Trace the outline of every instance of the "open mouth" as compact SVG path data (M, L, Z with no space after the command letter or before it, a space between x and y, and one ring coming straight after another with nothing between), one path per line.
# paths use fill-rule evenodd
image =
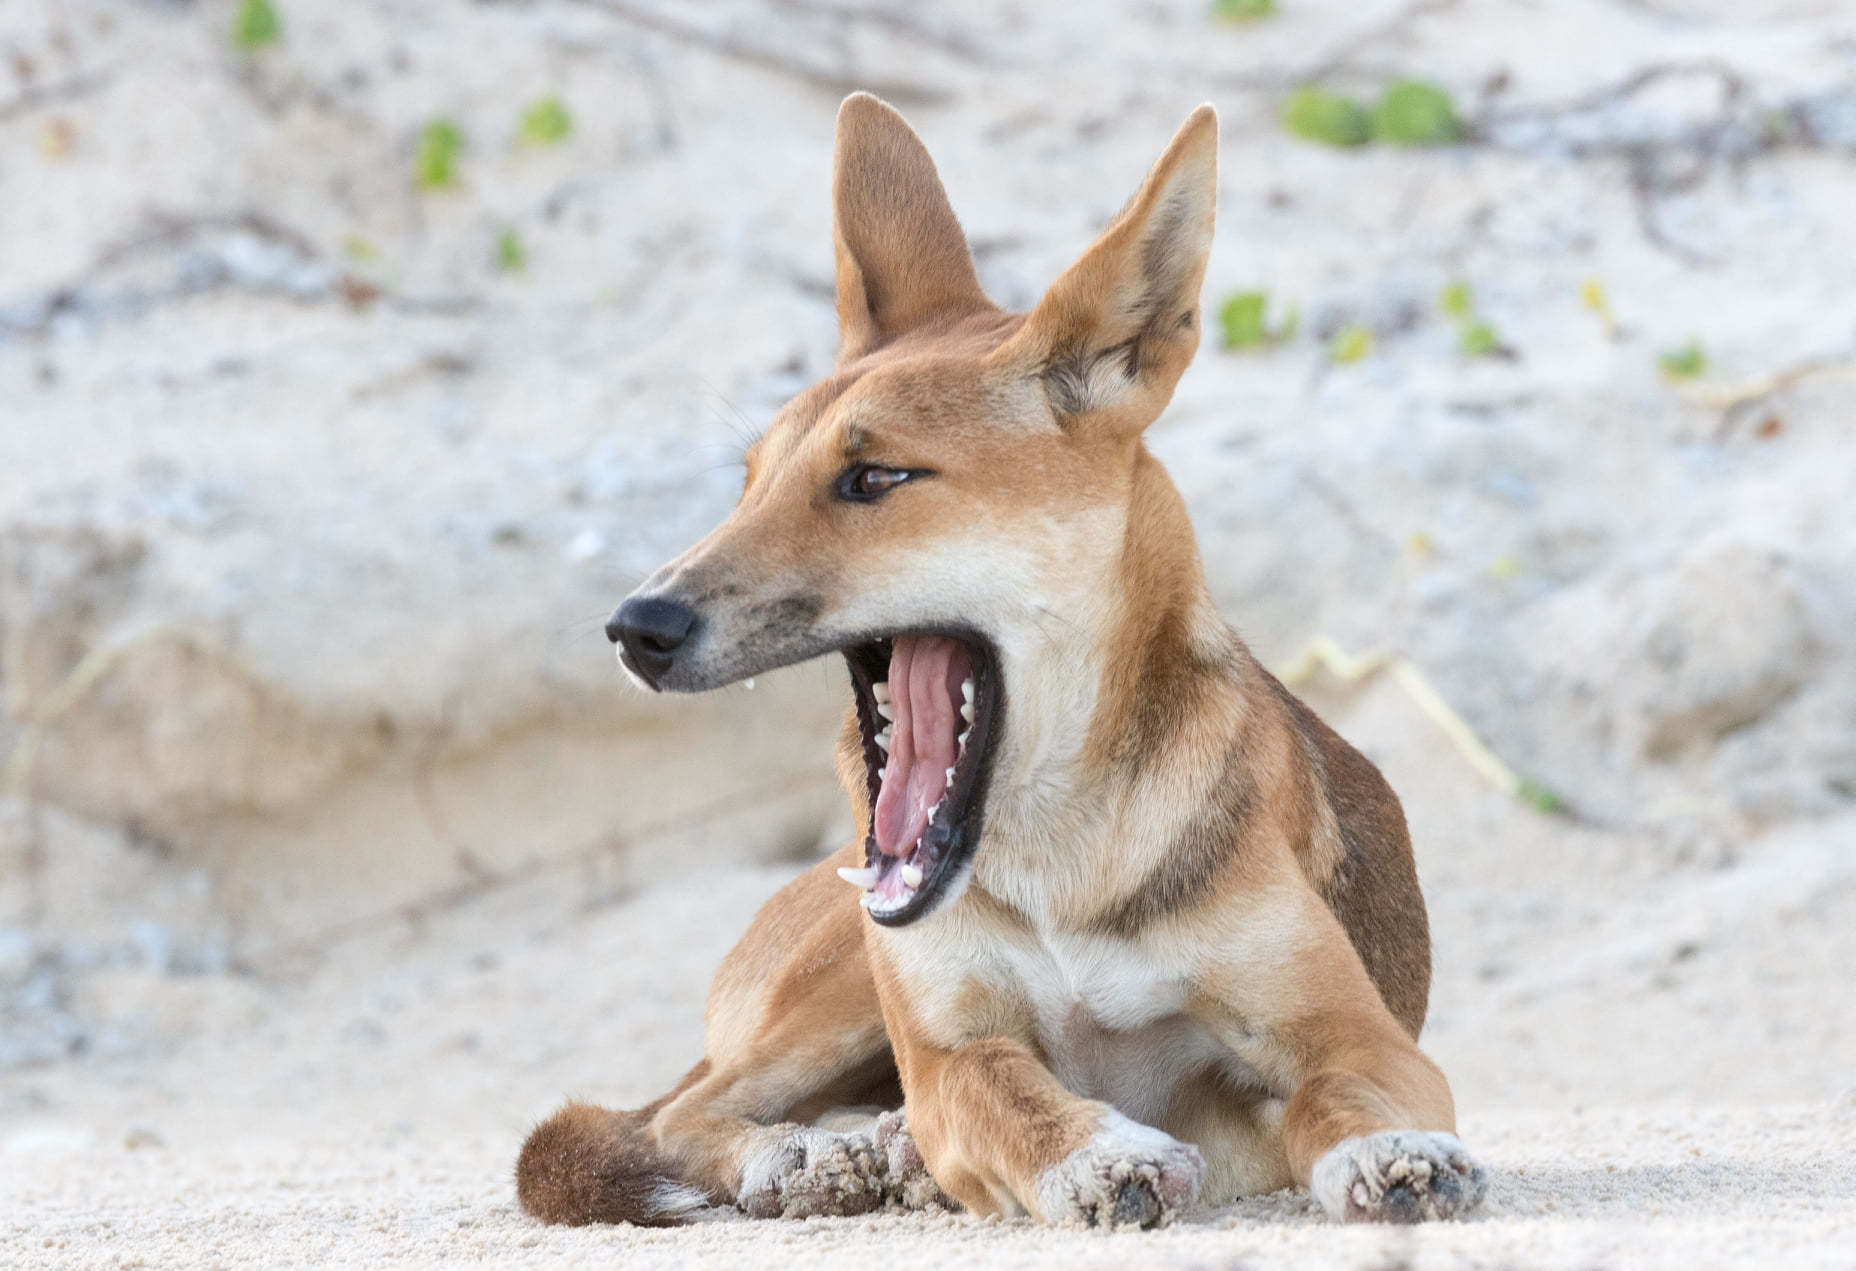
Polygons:
M854 687L872 813L862 869L839 869L840 876L865 890L861 902L876 922L902 927L927 913L957 880L978 844L984 791L1002 696L996 660L983 640L939 633L900 635L859 644L844 650Z

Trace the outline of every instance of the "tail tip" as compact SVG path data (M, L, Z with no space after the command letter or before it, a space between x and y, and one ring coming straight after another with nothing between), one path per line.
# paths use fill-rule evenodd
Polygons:
M705 1192L678 1179L654 1149L633 1118L588 1104L570 1103L530 1132L516 1163L517 1197L524 1211L545 1223L577 1226L595 1223L627 1223L643 1226L672 1226L683 1222L691 1212L710 1203Z

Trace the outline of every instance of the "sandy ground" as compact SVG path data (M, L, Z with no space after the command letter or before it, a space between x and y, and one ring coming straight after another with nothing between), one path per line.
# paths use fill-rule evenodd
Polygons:
M1856 454L1856 11L1841 0L1375 4L1281 0L1268 22L1216 25L1200 1L1034 7L727 0L671 5L277 3L284 43L251 57L228 48L232 0L130 5L0 5L0 1265L159 1266L424 1263L1126 1265L1856 1266ZM1412 819L1438 956L1426 1046L1453 1079L1465 1138L1496 1172L1490 1212L1470 1224L1406 1233L1334 1229L1299 1196L1265 1197L1146 1236L1055 1232L944 1215L754 1225L722 1216L684 1232L543 1230L514 1211L509 1169L524 1130L570 1093L625 1105L654 1097L699 1055L706 978L762 898L843 830L827 762L842 673L818 664L702 700L656 701L620 689L598 622L628 586L726 511L743 437L833 358L826 192L832 111L846 87L878 87L904 106L936 154L991 294L1024 307L1115 210L1187 110L1210 97L1223 117L1219 231L1205 299L1260 287L1301 319L1292 339L1238 355L1207 345L1150 440L1187 495L1216 597L1263 657L1282 666L1315 634L1408 657L1502 759L1567 802L1548 817L1489 788L1389 678L1353 690L1317 677L1310 699L1389 773ZM1369 99L1402 74L1435 78L1476 126L1461 147L1335 151L1283 135L1278 101L1303 76ZM467 138L455 189L419 190L409 177L421 128L441 117ZM1514 358L1466 358L1438 293L1463 281ZM551 94L573 111L571 138L552 148L519 139L521 109ZM1695 339L1710 359L1697 383L1671 383L1657 357ZM1349 325L1372 333L1368 357L1332 365L1328 341ZM497 239L513 229L525 267L499 269ZM1611 321L1580 300L1599 281Z
M0 1087L0 1179L10 1204L0 1224L8 1257L51 1265L373 1264L774 1265L805 1257L822 1265L1069 1266L1852 1266L1856 1241L1856 998L1845 981L1856 956L1856 855L1822 853L1818 834L1775 834L1731 866L1675 882L1640 868L1644 843L1548 821L1488 792L1388 683L1331 712L1407 792L1433 917L1439 965L1425 1045L1453 1077L1463 1134L1495 1172L1488 1212L1471 1222L1414 1232L1342 1230L1325 1221L1305 1195L1285 1193L1203 1213L1157 1235L1054 1232L1025 1223L914 1215L756 1223L728 1214L677 1232L543 1229L515 1210L509 1167L523 1131L567 1093L625 1104L653 1097L700 1053L700 1000L716 960L788 868L741 869L666 882L618 903L588 903L577 885L542 881L458 907L423 927L346 942L300 981L184 980L127 972L90 990L115 996L114 1017L159 1016L174 1033L132 1056L18 1072ZM1820 828L1847 845L1856 818Z

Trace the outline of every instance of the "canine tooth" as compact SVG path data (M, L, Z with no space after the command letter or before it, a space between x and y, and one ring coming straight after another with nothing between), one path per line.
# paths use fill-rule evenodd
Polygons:
M866 909L872 909L875 905L877 898L874 893L866 891L859 899L860 905Z
M973 678L969 677L963 680L962 687L962 692L965 703L972 704L975 699L975 684Z
M900 873L903 880L909 887L914 888L919 887L924 877L922 869L914 864L906 863L900 867Z
M874 738L875 744L886 753L889 751L892 743L891 740L890 730L886 728L882 731L876 734Z
M880 875L880 870L874 866L859 868L841 867L836 871L839 877L858 887L867 889L875 884Z
M892 699L887 681L873 682L872 689L872 694L878 704L889 704Z
M879 702L876 707L876 712L883 718L889 721L893 721L895 717L895 713L893 705L887 703Z
M974 723L975 713L975 708L970 700L960 708L960 713L964 721L969 724Z

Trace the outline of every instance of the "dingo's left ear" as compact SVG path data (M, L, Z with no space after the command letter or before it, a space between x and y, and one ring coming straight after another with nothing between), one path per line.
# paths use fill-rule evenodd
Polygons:
M1048 402L1061 421L1098 413L1112 428L1140 430L1158 416L1197 348L1199 337L1199 294L1210 250L1215 213L1218 127L1215 111L1208 103L1195 110L1174 137L1136 194L1078 261L1047 292L1019 331L992 356L999 365L1016 365L1042 378Z

